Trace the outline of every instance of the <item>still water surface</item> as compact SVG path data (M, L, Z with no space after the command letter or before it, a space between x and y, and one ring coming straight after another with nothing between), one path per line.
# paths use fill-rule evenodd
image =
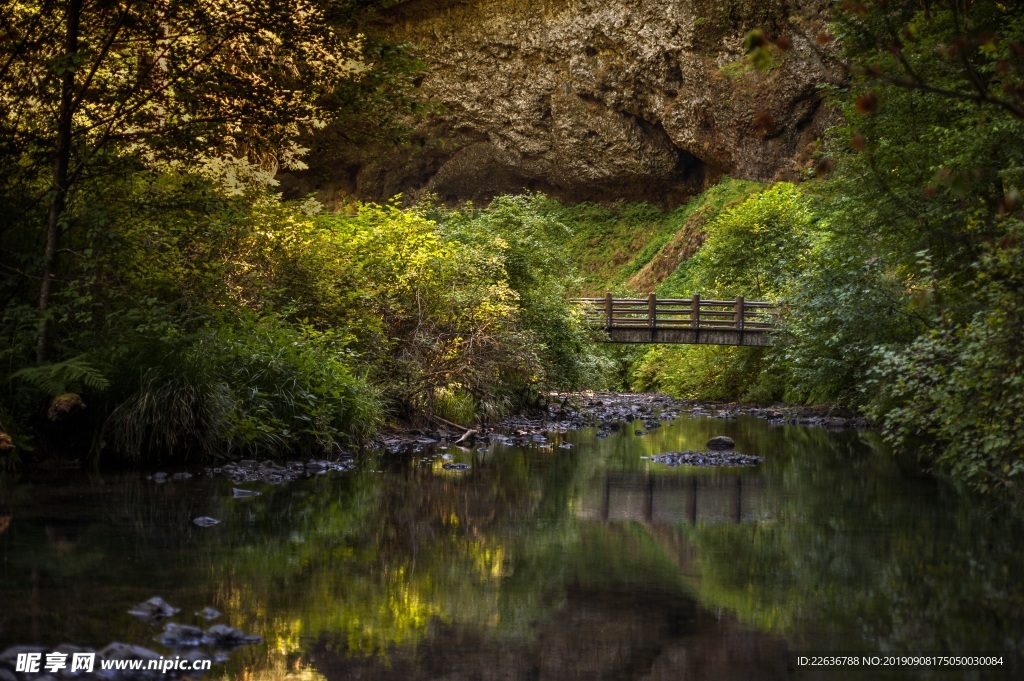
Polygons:
M1024 646L1024 547L1021 523L973 507L931 478L902 469L870 433L830 433L820 428L772 427L757 419L679 419L641 438L629 427L600 440L593 429L552 435L550 447L447 450L469 471L451 471L422 454L367 459L354 473L332 474L280 487L246 485L261 497L232 499L230 481L205 478L159 485L130 476L82 476L70 482L6 478L0 488L0 650L14 644L103 646L117 639L165 651L153 640L159 630L126 614L130 607L157 594L183 611L175 621L197 623L190 613L210 605L223 612L226 624L265 637L266 643L239 651L206 678L286 679L834 679L1020 679ZM925 652L1002 654L1004 666L984 669L823 670L800 667L796 658L808 651L876 654ZM649 459L667 450L701 449L709 436L732 435L740 452L767 457L758 468L705 470L666 467ZM190 521L197 516L217 517L221 524L201 529Z

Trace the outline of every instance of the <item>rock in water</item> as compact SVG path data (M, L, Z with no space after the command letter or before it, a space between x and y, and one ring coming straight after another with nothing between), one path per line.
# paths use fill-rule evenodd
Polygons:
M219 523L220 521L216 519L209 517L204 516L195 518L192 522L198 526L203 527L210 527Z
M128 611L132 615L145 619L157 621L172 616L180 611L180 609L172 607L161 598L156 596L146 601L138 604Z
M716 436L709 439L706 444L709 450L714 450L719 451L730 450L735 447L735 443L733 439L727 436Z
M200 646L204 643L204 631L198 627L173 623L168 623L165 627L164 632L155 639L163 645L174 648L192 648Z
M113 642L97 653L99 657L106 660L158 660L162 657L157 653L144 647L118 642Z
M218 624L210 627L206 632L206 641L222 648L232 648L244 645L260 643L264 640L261 636L249 635L223 624Z
M206 607L201 610L195 612L195 616L208 620L212 620L219 617L223 614L211 607Z
M653 457L653 461L670 466L678 466L683 465L699 467L722 467L755 466L765 461L764 457L743 454L733 451L708 451L704 452L692 451L684 451L682 452L669 452Z

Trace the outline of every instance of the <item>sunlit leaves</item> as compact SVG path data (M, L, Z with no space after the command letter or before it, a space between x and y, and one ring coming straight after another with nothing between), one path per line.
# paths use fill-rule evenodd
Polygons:
M330 115L321 109L320 100L343 80L357 78L365 68L360 58L361 36L343 37L324 22L320 6L310 2L278 3L272 0L205 0L198 2L139 3L135 2L84 2L78 51L66 54L61 43L63 15L45 0L18 3L4 11L5 42L0 43L0 61L6 72L0 87L0 105L10 133L23 143L52 134L53 103L59 90L56 80L70 69L75 72L74 127L79 163L87 163L100 147L114 146L153 161L192 161L206 157L240 157L271 171L280 166L295 167L302 152L292 144L297 135Z
M707 224L708 239L692 263L697 269L694 286L706 297L743 295L752 300L774 300L782 294L790 278L802 269L801 254L809 248L814 217L807 202L796 187L787 183L781 183L727 210Z

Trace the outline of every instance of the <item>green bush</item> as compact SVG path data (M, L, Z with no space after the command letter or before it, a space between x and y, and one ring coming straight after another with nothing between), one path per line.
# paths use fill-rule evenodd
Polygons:
M944 327L923 335L908 346L880 350L870 385L872 389L871 414L882 423L885 437L897 447L919 452L925 459L938 463L956 479L982 492L998 490L1024 501L1024 352L1024 312L1020 304L1024 291L1024 251L1015 237L989 250L981 260L979 297L987 304L965 325ZM1019 222L1015 233L1024 235Z
M788 183L780 183L713 214L705 225L706 238L702 247L693 257L683 262L658 290L659 295L689 296L697 293L706 298L745 296L749 299L776 300L786 292L794 276L802 270L813 236L816 219L808 202L797 187Z
M430 412L439 417L459 425L473 424L477 418L476 403L472 394L455 386L436 389L429 405Z
M132 459L146 457L167 459L234 451L250 455L277 456L292 452L314 455L365 439L381 421L379 396L365 381L354 375L344 354L335 347L329 334L290 325L272 317L259 318L245 314L233 319L226 319L193 333L175 333L149 341L132 353L129 368L118 375L122 394L112 405L102 433L107 445L114 454Z
M547 386L560 388L586 386L604 370L604 362L595 350L590 333L580 312L570 300L571 292L577 284L574 265L566 245L572 234L569 228L551 214L549 201L541 195L499 196L483 211L443 212L438 214L441 231L454 246L460 269L472 266L510 289L521 338L518 344L509 344L505 352L521 345L520 357L529 357L532 367L525 383L508 382L509 387L520 388Z
M695 345L658 346L646 352L632 368L630 374L630 389L641 391L660 391L681 399L770 402L781 397L778 390L770 385L764 372L766 365L765 348Z

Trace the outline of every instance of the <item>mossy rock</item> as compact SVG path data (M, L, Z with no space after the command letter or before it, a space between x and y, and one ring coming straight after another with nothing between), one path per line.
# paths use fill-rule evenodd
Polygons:
M73 393L65 393L53 398L47 412L47 417L50 422L58 423L66 420L75 414L84 410L86 406L80 395Z

